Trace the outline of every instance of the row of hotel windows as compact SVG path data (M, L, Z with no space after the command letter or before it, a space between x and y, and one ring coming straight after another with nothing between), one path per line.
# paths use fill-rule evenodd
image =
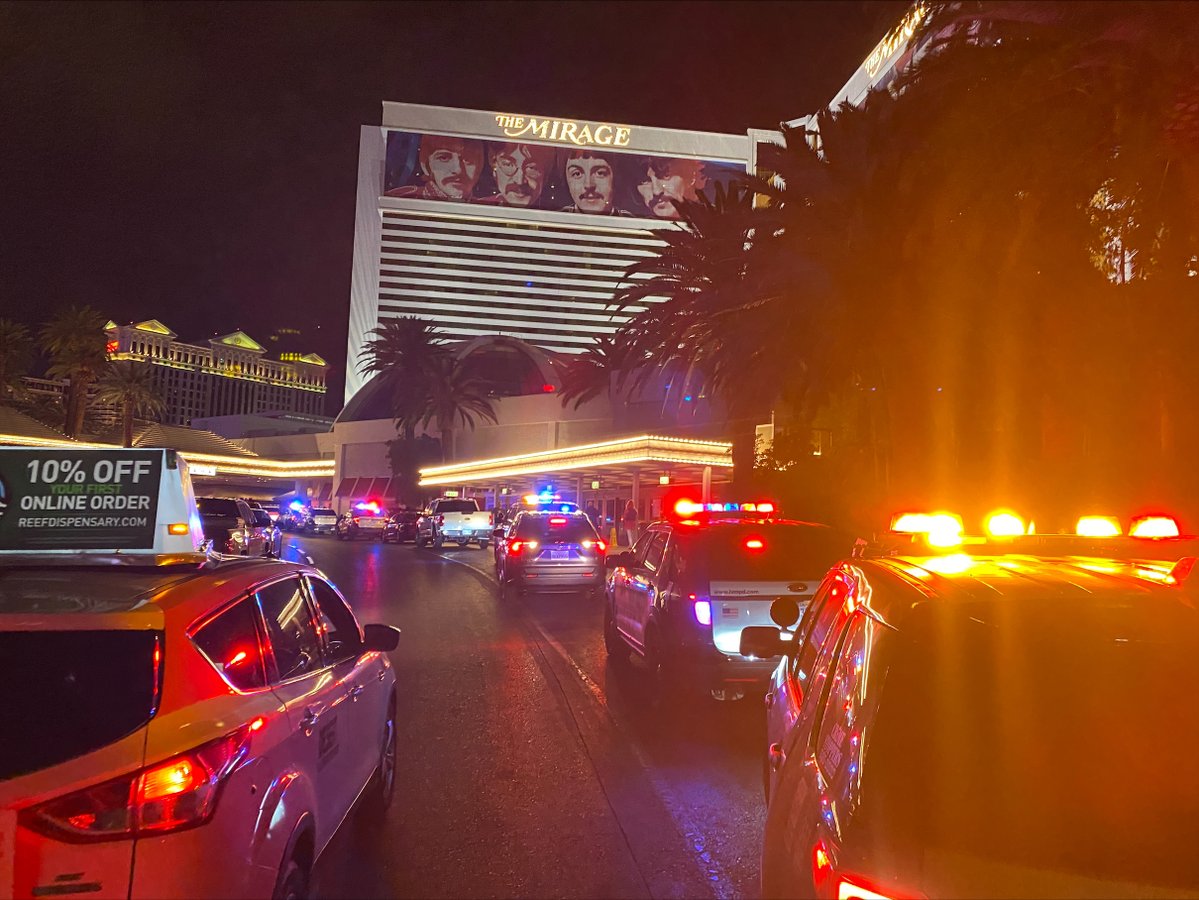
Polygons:
M177 351L173 353L163 353L164 347L151 342L134 340L130 342L130 352L151 359L162 359L202 367L196 374L223 371L226 366L233 366L238 374L250 377L269 378L318 389L324 387L323 379L299 372L292 366L271 361L229 358L219 357L214 361L212 354Z

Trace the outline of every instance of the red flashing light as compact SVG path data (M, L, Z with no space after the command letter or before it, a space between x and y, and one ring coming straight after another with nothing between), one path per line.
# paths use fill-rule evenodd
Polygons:
M542 393L551 393L555 391L554 385L545 382L542 386Z
M248 653L244 650L239 651L225 664L227 668L235 666L243 662L248 658Z
M678 500L675 504L674 509L676 514L682 517L689 517L703 510L703 504L687 498Z
M568 523L568 519L565 517L550 517L549 522L550 526L563 526Z
M261 730L266 725L266 719L260 716L256 718L250 723L249 727L252 732Z
M812 862L812 877L817 897L833 900L891 900L900 896L893 893L881 893L878 888L858 876L838 872L822 840L813 847ZM911 898L917 895L905 894Z
M1181 533L1176 519L1171 516L1163 515L1147 515L1133 519L1129 532L1130 536L1137 538L1156 539L1179 537Z
M509 539L507 546L509 555L521 556L525 549L534 550L538 545L538 541L515 539Z
M749 550L762 550L765 546L764 542L759 538L748 538L744 544L745 548Z
M117 353L119 349L119 343L115 340L111 340L106 343L106 354L111 355Z

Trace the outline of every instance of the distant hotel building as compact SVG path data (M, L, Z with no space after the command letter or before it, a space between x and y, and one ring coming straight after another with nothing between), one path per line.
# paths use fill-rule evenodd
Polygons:
M156 319L122 326L109 322L106 328L109 358L148 363L167 407L160 420L170 425L190 425L193 418L273 412L319 415L324 414L326 362L316 354L299 355L286 361L266 359L266 349L241 331L208 340L206 345L178 342L176 333Z
M639 306L617 313L609 305L630 264L655 254L664 243L654 232L672 226L674 207L662 197L681 194L690 198L754 169L755 133L732 135L548 118L540 116L384 102L382 124L361 128L346 374L346 401L363 386L359 354L371 330L392 317L415 316L432 321L447 337L465 339L497 334L517 338L549 351L583 352L597 337L613 333Z

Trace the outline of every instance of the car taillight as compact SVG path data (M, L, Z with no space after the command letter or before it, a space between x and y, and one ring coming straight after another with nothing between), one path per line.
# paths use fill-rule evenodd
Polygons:
M585 539L581 541L581 546L585 549L595 549L600 553L606 552L606 543L601 539Z
M253 723L183 754L118 778L41 803L20 813L21 824L48 837L69 843L82 843L135 838L201 826L213 816L222 786L249 752L251 732L260 729L265 720L257 719Z
M857 875L837 871L822 841L817 843L813 849L812 872L816 896L822 900L910 900L917 900L921 895L909 892L898 893L891 889L880 893L881 886L875 885Z
M508 541L508 551L510 555L519 556L525 549L532 550L538 548L538 542L533 540L512 539Z
M706 598L699 598L694 594L689 594L688 599L693 603L694 614L697 621L700 625L706 626L710 626L712 622L712 611L710 601Z

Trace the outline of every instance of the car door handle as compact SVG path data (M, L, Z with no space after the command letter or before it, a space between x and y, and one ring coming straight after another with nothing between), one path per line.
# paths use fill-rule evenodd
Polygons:
M306 736L311 735L320 717L320 713L313 708L309 707L300 721L300 725Z
M767 709L773 708L774 703L774 696L773 692L767 692L764 698L764 702Z
M365 688L361 685L357 685L348 692L346 696L352 701L356 701L363 692Z
M785 754L783 753L780 743L771 743L768 749L769 764L772 771L777 771L785 758Z

